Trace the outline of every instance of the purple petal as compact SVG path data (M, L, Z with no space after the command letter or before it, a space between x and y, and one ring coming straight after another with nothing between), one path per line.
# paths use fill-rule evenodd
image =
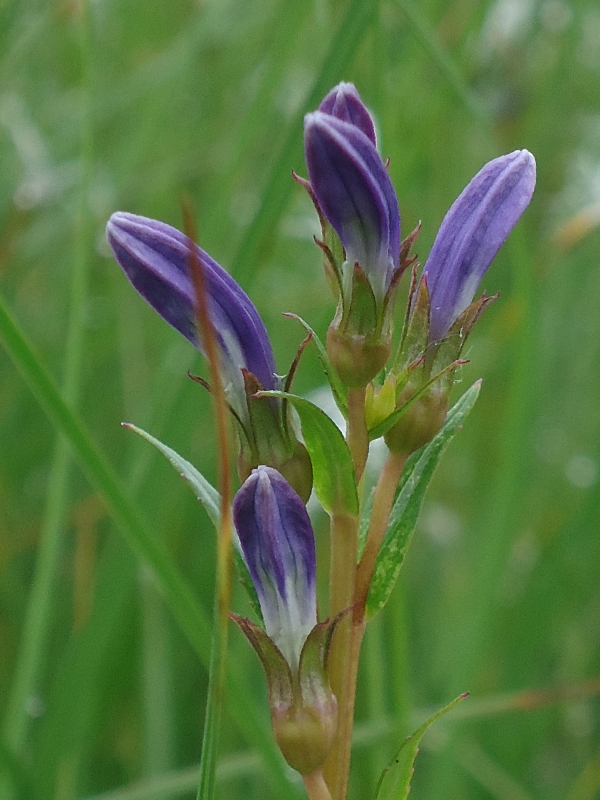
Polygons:
M305 116L305 150L310 182L320 207L342 241L349 263L358 262L368 277L377 299L383 297L398 266L400 246L400 217L396 195L385 167L371 140L358 127L319 111Z
M194 313L195 291L188 271L189 243L186 236L165 223L123 212L118 212L112 215L107 225L107 236L116 259L135 288L166 321L202 350L202 344L199 340ZM276 389L274 358L266 330L254 305L239 286L206 252L196 245L196 253L204 270L211 318L215 329L222 356L222 366L228 380L234 385L235 391L243 391L242 367L252 372L266 389Z
M233 517L247 564L258 595L267 634L273 639L292 668L296 668L302 646L308 634L316 624L316 564L314 536L309 518L302 500L277 470L266 466L258 466L236 494L233 505Z
M471 302L482 278L497 253L530 201L535 186L536 174L535 158L526 150L513 152L490 161L471 181L453 204L444 218L425 266L431 299L430 341L439 341L447 332L454 321Z
M376 135L373 121L356 88L352 83L341 82L329 92L319 106L318 110L336 117L357 127L376 145Z

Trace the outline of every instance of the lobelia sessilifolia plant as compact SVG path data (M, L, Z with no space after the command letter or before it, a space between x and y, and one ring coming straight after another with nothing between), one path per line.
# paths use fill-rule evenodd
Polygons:
M135 288L166 320L204 353L206 347L197 325L196 290L190 266L190 248L203 273L207 308L217 347L219 372L236 431L240 486L232 504L239 569L253 584L260 624L231 614L259 657L266 673L274 736L287 762L302 775L310 800L346 800L358 662L365 624L386 602L397 577L434 466L478 396L479 381L449 410L450 393L465 341L491 297L473 299L483 275L531 199L535 184L535 159L526 149L493 159L473 178L447 212L422 271L411 253L418 229L401 241L399 204L384 161L378 154L374 122L352 83L339 83L305 119L304 144L309 179L294 177L309 191L322 227L321 239L316 239L338 305L324 344L308 326L336 401L346 419L346 440L331 420L310 402L291 393L293 367L285 380L277 376L269 338L256 309L242 289L211 257L180 232L163 223L118 211L110 219L106 230L114 255ZM330 517L330 575L327 619L317 620L315 538L305 506L314 483L315 494ZM374 795L380 800L405 797L422 726L407 752L384 773ZM365 493L362 478L371 440L383 437L389 453L373 491ZM403 273L410 272L407 307L402 316L394 308ZM291 408L296 409L304 441L300 441Z

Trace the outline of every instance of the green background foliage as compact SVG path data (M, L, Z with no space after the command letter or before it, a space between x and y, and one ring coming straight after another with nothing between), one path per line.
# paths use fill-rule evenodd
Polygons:
M478 800L593 800L600 792L598 700L600 665L600 479L600 232L600 16L596 0L170 0L0 1L0 295L26 338L118 479L100 488L81 455L76 458L34 396L23 350L0 347L0 797L47 800L195 797L210 643L183 632L211 616L216 539L206 513L159 453L118 424L124 420L141 425L214 479L215 433L209 399L185 370L205 373L200 358L137 297L111 258L102 231L112 210L126 210L181 225L180 200L188 195L196 211L200 243L239 280L255 301L271 334L282 374L294 356L303 331L280 313L293 310L323 336L334 311L312 235L318 231L310 203L289 175L302 167L301 118L337 80L353 80L376 117L381 148L400 198L404 236L422 219L417 251L425 258L447 206L488 158L526 146L538 159L538 186L533 202L484 281L488 293L501 292L472 335L454 397L483 376L481 396L434 478L403 572L389 604L368 629L361 666L352 798L372 798L380 771L428 712L468 689L472 697L426 734L410 797ZM254 653L232 629L228 696L223 724L216 796L248 800L302 796L271 748L264 680ZM306 395L324 383L314 350L308 348L293 390ZM326 519L315 516L320 563L327 563ZM139 552L158 560L163 579L153 578ZM240 587L234 589L234 610L251 614ZM529 692L571 686L566 695ZM169 579L173 565L186 584Z

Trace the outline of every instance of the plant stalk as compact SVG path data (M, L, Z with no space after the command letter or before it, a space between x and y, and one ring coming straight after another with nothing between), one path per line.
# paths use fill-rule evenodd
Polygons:
M307 776L303 776L303 780L309 799L310 800L332 800L330 792L324 779L322 770L319 770Z
M359 623L349 618L341 622L348 625L347 643L345 653L345 661L344 682L341 688L340 694L336 696L338 700L338 725L332 749L325 763L324 770L328 786L331 790L333 800L346 800L350 770L352 739L356 690L360 652L366 626L363 617Z
M344 534L349 532L342 522L345 518L332 518L332 552L330 585L331 613L353 606L352 616L342 621L334 637L330 659L330 677L332 688L338 701L338 727L332 749L325 765L324 772L333 800L346 800L351 758L351 747L356 689L360 652L366 626L365 615L366 600L378 553L385 534L396 491L406 460L404 455L390 453L383 468L375 492L371 520L364 553L358 568L353 571L355 575L353 598L348 597L349 585L348 574L351 569L351 557L356 564L357 553L354 548L351 553L344 551Z
M366 387L348 390L348 417L347 440L354 464L357 485L361 479L368 455L369 447L369 438L365 415L365 403Z
M329 677L332 690L338 702L338 726L332 749L325 765L325 774L327 782L335 797L339 796L334 788L342 777L343 770L349 768L349 758L345 754L349 750L352 731L352 714L354 691L350 652L352 645L352 614L347 614L340 622L335 632L329 656ZM358 518L343 516L332 516L331 523L330 611L331 618L351 607L354 601L356 568L358 548ZM351 706L350 712L351 716L349 733L347 724L340 724L346 718L348 702Z
M369 528L364 552L356 572L355 608L360 610L359 618L363 616L369 588L373 575L377 558L386 532L390 514L394 501L396 490L406 462L406 455L390 452L385 463L376 486Z

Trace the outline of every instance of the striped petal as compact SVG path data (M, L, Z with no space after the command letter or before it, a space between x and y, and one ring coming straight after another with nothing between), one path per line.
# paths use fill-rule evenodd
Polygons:
M431 298L429 341L434 342L443 338L456 318L469 306L480 282L495 256L529 203L535 187L536 173L535 158L526 150L519 150L492 160L473 178L448 211L439 230L424 269Z

